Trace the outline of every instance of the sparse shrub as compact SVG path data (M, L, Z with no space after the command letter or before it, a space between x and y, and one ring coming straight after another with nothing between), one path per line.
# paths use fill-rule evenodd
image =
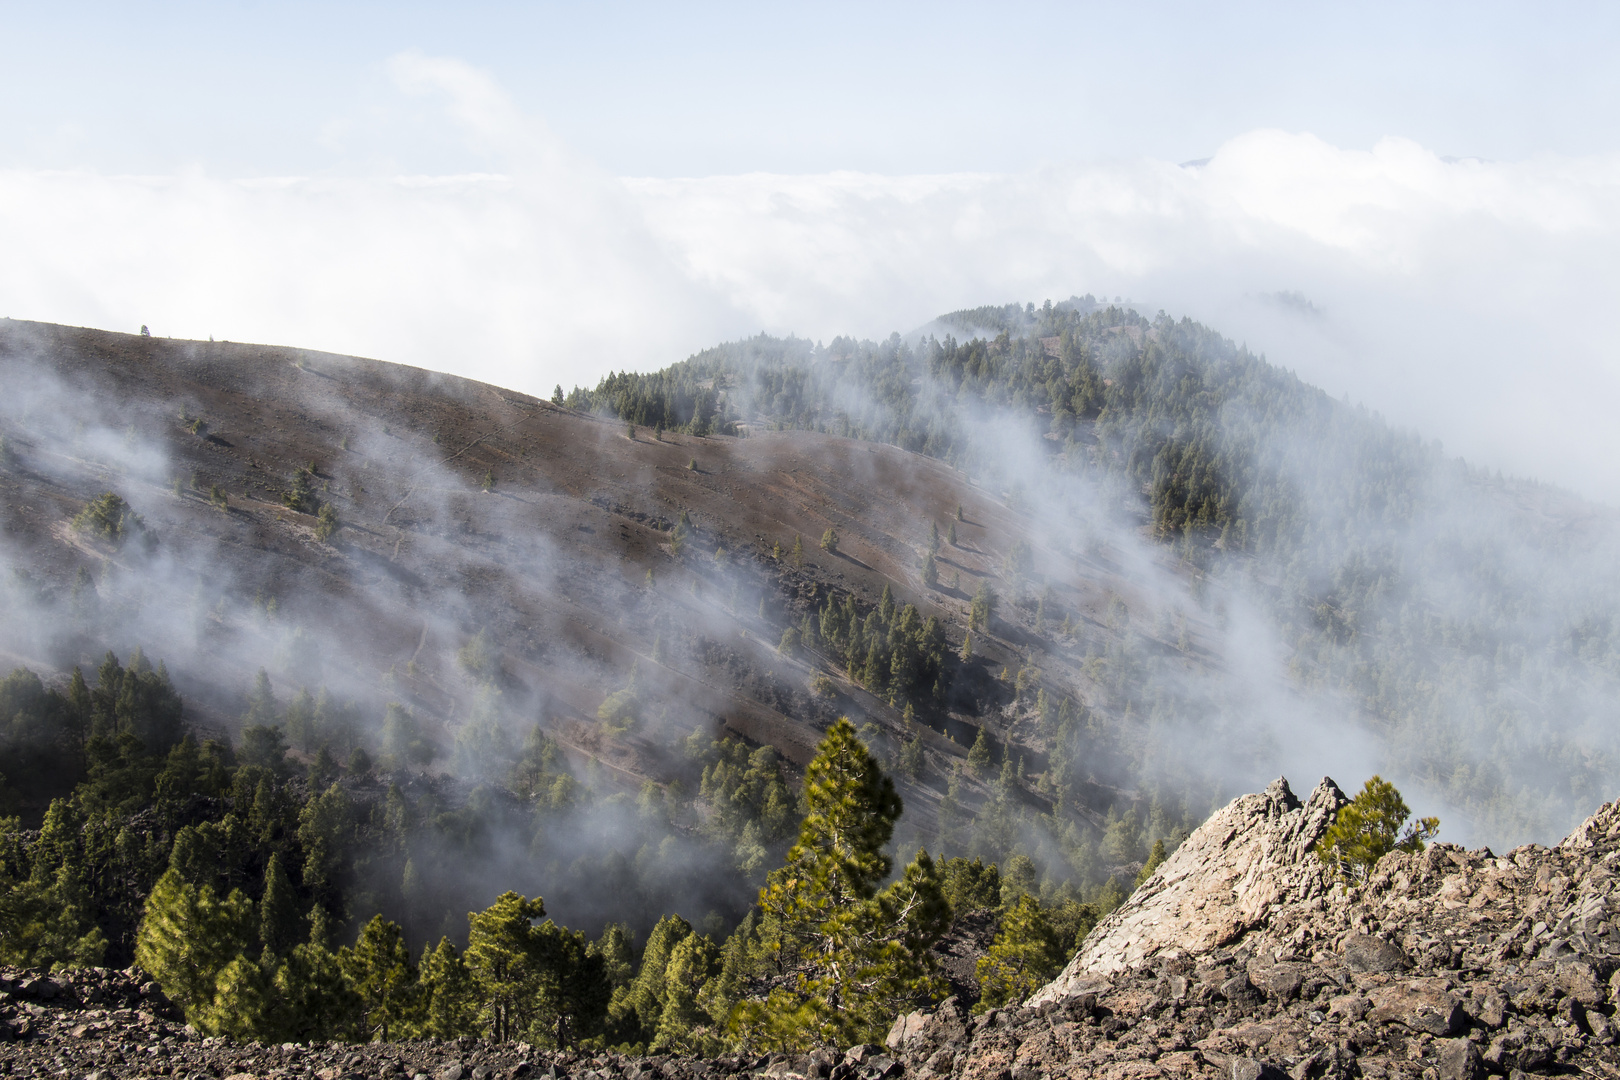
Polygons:
M497 652L486 629L481 629L458 651L457 660L464 670L478 678L486 678L495 675L499 661Z
M210 489L209 496L210 502L214 507L222 512L229 512L229 503L227 493L218 485L213 485Z
M493 491L496 485L496 479L492 469L487 469L482 480L481 485L483 491L488 492Z
M608 695L597 710L597 716L608 734L617 736L633 730L642 724L641 701L632 680L632 684Z
M149 547L155 541L142 518L119 496L112 492L104 492L88 503L71 521L71 526L75 531L110 543L116 547L122 547L133 538Z
M283 496L282 501L285 506L297 512L313 514L320 509L320 501L314 492L311 482L311 470L307 468L300 468L294 474L290 490Z
M698 467L695 458L690 458L687 468L691 471L697 471Z
M187 430L192 434L204 439L209 433L209 426L206 420L198 416L187 425Z
M987 579L982 579L971 603L970 614L970 627L988 631L997 603L997 598Z
M777 650L778 654L784 656L795 656L799 646L799 631L793 627L789 627L783 631Z
M812 695L820 699L830 699L836 694L836 687L832 679L824 672L817 671L812 677L809 684Z
M338 515L330 503L322 505L317 515L317 520L314 531L315 537L322 542L327 542L337 533L341 525Z
M1033 571L1033 554L1031 546L1027 540L1020 539L1011 546L1004 559L1002 569L1003 577L1015 581L1029 576Z

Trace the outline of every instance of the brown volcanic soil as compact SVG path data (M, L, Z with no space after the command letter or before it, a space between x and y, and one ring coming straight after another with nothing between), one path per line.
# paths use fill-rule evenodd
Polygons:
M5 544L37 581L65 596L81 566L123 616L15 627L0 643L13 662L60 674L73 664L93 665L107 646L166 659L196 724L232 730L255 669L266 666L283 700L301 684L327 684L348 697L409 703L443 749L476 707L476 690L455 663L456 651L485 629L498 651L505 700L631 787L669 774L669 742L704 724L772 745L801 766L836 714L898 731L899 713L832 671L838 695L819 702L806 689L821 657L781 658L773 648L785 628L838 592L875 604L884 586L945 622L953 650L961 643L969 596L1017 537L1032 535L1030 518L944 463L893 448L807 432L760 433L748 438L627 435L625 425L468 380L370 360L255 345L178 341L12 321L0 322L0 372L26 392L0 411L7 446L0 484ZM958 676L949 708L923 717L931 770L962 754L981 726L1028 758L1031 800L1043 747L998 674L1030 653L1052 682L1089 696L1075 649L1035 635L1030 611L1005 601L995 636L974 635L978 655ZM1036 569L1062 607L1099 628L1110 593L1129 593L1102 554L1036 549ZM101 490L117 490L144 516L161 541L148 562L86 541L65 524ZM641 733L613 740L594 719L601 700L629 680L632 664L655 707ZM296 469L307 464L345 526L331 544L314 539L314 518L281 505ZM942 551L941 577L961 573L961 589L924 589L917 561L931 519L943 527L961 503L960 546ZM931 823L939 793L914 784L906 791L909 822ZM670 528L684 508L700 532L680 558L671 553ZM773 542L789 550L797 534L806 544L803 568L771 556ZM176 632L150 630L161 608L175 610ZM828 526L843 539L836 556L816 546ZM209 505L214 486L229 496L228 513ZM276 601L273 619L248 600ZM193 435L186 420L201 417L207 432Z

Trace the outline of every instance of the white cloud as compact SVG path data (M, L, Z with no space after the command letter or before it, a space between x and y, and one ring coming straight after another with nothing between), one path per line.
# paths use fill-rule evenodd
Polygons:
M14 170L0 174L0 315L187 335L262 340L378 356L548 393L552 382L590 382L609 369L663 365L716 340L764 329L820 337L906 330L954 307L1086 293L1118 295L1204 320L1337 393L1345 392L1479 460L1620 499L1620 482L1606 466L1620 448L1607 403L1616 400L1617 359L1608 324L1620 270L1612 254L1620 221L1620 156L1452 163L1409 141L1388 138L1369 150L1342 149L1305 135L1260 130L1232 140L1200 168L1140 160L1054 166L1022 175L751 175L683 180L615 180L569 151L538 120L521 114L488 76L455 61L405 54L389 67L402 92L427 96L463 136L498 157L501 172L451 177L352 177L241 181L194 173L149 178ZM1301 293L1320 314L1266 300L1280 292Z

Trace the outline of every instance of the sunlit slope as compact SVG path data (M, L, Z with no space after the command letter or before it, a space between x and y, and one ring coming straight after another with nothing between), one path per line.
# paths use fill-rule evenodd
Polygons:
M984 730L997 758L1021 767L1015 798L1044 813L1057 802L1032 680L1018 703L1016 673L1037 668L1053 699L1094 697L1074 635L1083 625L1107 635L1111 612L1133 597L1108 546L1045 543L1029 515L942 462L888 446L804 431L704 437L639 429L475 382L380 362L262 346L168 340L8 322L0 330L6 385L25 387L4 409L7 461L1 473L8 559L31 578L14 599L31 613L5 626L11 661L58 673L138 646L168 663L194 722L234 732L256 672L263 667L281 695L323 686L361 706L360 742L376 744L385 703L405 705L420 728L424 767L497 773L490 747L539 722L577 757L631 788L675 775L679 741L692 731L729 729L803 764L835 715L876 724L896 748L915 738L923 747L916 782L904 781L910 829L933 833L949 769ZM778 652L783 632L834 602L854 600L864 619L888 587L895 601L938 621L945 658L940 679L920 696L876 688L823 644ZM67 525L101 491L117 492L144 518L157 543L149 555L96 540ZM1098 820L1116 796L1103 769L1071 778L1062 814ZM342 527L326 542L317 538L318 517L285 505L299 469L309 469L313 500L334 509ZM971 597L984 580L1004 595L996 617L961 659ZM1017 604L1003 565L1018 541L1032 542L1025 578L1043 606ZM613 725L597 717L605 698L634 688L637 722ZM1187 667L1207 664L1197 615L1176 627ZM961 776L956 797L972 805L989 794L997 769ZM935 588L921 577L930 524L957 542L940 541ZM694 531L672 543L683 511ZM829 528L840 538L834 553L819 546ZM832 683L811 691L818 670Z

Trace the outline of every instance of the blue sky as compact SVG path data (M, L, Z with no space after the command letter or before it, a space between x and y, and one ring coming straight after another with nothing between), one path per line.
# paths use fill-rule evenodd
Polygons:
M1611 326L1620 273L1620 6L1591 4L987 5L49 5L1 3L0 316L353 352L450 371L533 392L595 380L610 369L659 367L722 339L759 332L883 336L959 307L1095 293L1202 320L1326 388L1437 438L1470 460L1620 502L1617 348Z
M1179 161L1209 156L1230 137L1261 127L1312 133L1337 146L1367 148L1385 135L1407 136L1443 155L1514 159L1541 152L1580 154L1615 148L1620 129L1620 68L1613 61L1620 7L1600 4L656 4L3 4L7 62L0 66L0 164L160 172L191 164L240 176L380 168L446 173L490 164L475 149L399 114L386 74L387 59L406 50L456 57L491 74L523 111L544 118L563 140L613 174L669 177L735 173L1017 171L1043 162L1143 156Z

